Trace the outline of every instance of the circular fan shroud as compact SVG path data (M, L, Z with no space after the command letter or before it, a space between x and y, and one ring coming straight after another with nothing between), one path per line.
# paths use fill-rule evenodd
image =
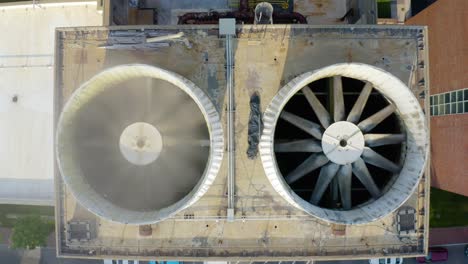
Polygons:
M276 191L285 199L294 206L306 212L327 222L343 224L363 224L380 219L400 207L410 196L415 190L424 171L428 155L428 137L426 120L418 101L405 84L391 74L373 66L356 63L345 63L332 65L315 71L305 73L292 80L279 91L267 108L264 114L264 127L260 142L260 150L262 162L267 176ZM274 139L276 124L284 107L292 96L312 82L335 76L341 76L364 81L369 83L389 101L396 109L395 111L402 121L406 132L406 156L399 174L387 191L374 201L354 207L349 210L335 210L323 208L312 204L298 196L286 182L277 165L274 148Z
M220 167L224 151L223 133L218 112L210 100L203 91L190 81L179 75L153 66L137 64L132 64L113 67L103 71L92 78L75 91L65 105L57 123L55 143L57 163L63 179L80 204L99 216L112 221L129 224L152 224L167 218L196 202L208 189L215 179ZM97 96L116 85L137 78L150 78L165 81L179 88L189 96L196 104L204 117L208 131L210 148L207 163L203 174L198 182L188 194L175 203L166 207L152 210L132 210L114 204L97 192L86 180L75 153L69 149L74 139L73 122L78 116L81 109ZM139 190L128 190L137 195Z

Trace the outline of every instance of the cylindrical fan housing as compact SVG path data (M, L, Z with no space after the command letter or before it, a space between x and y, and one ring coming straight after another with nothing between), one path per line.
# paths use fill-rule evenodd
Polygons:
M218 112L211 101L202 90L190 81L179 75L160 68L147 65L133 64L113 67L105 70L93 77L74 92L63 108L56 129L56 154L58 166L63 180L81 205L101 217L116 222L141 225L154 223L167 218L196 202L207 190L217 175L223 155L223 133Z
M343 224L362 224L377 220L391 213L404 203L414 192L425 169L428 155L429 142L426 119L417 99L403 82L391 74L374 66L357 63L340 63L305 73L292 80L279 91L268 106L264 114L264 126L260 143L261 158L267 176L276 191L292 205L316 217L328 222ZM336 191L338 182L334 188L331 175L347 175L351 176L351 167L353 175L361 181L372 195L368 201L363 203L332 208L323 206L318 202L327 188L340 195L347 194L342 190ZM356 79L364 86L355 107L346 119L341 78ZM295 125L310 135L310 139L303 139L287 142L275 142L275 133L280 117ZM283 175L279 167L277 152L292 152L294 151L312 153L309 158L287 175ZM352 115L357 112L361 113L364 106L363 100L369 97L370 89L374 89L388 105L366 120L359 121ZM372 121L384 119L391 114L395 114L405 134L379 134L365 135L373 126ZM370 172L362 173L363 162L381 166L390 171L392 179L385 188L377 189L372 181L365 177ZM378 137L387 137L385 144L401 143L399 167L372 150L377 142L384 142ZM310 84L325 79L329 80L334 84L327 91L332 94L328 111L313 93L314 88L305 88ZM310 175L309 179L317 182L310 199L302 197L290 185L305 175ZM297 115L282 111L293 96L305 96L303 100L310 103L311 108L301 108ZM304 111L313 110L319 117L315 124L304 117L298 117ZM314 169L320 170L320 175L309 173ZM368 104L372 104L371 97ZM314 192L321 192L316 196Z

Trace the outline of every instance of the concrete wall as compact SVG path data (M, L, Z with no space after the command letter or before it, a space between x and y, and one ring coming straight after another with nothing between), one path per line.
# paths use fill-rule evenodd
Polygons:
M431 94L443 93L468 87L468 0L439 0L405 23L412 25L427 25L429 29L429 49ZM468 138L466 134L468 130L468 115L464 114L436 116L431 118L432 174L432 186L468 196Z

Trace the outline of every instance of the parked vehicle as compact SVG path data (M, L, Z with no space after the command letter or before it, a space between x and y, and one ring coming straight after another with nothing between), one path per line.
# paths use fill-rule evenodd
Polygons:
M427 263L443 261L447 261L448 259L448 252L446 248L438 247L432 247L434 248L429 248L429 251L427 256L425 257L419 257L416 259L418 263Z
M374 259L369 259L369 263L372 264L401 264L403 263L403 259L401 258L383 258L377 259L378 258Z
M468 258L468 245L466 245L464 251L465 256L467 256Z

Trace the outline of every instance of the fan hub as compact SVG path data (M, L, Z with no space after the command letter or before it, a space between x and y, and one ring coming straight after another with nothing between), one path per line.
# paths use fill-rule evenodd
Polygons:
M364 147L364 137L362 132L354 123L343 121L339 121L329 126L325 131L322 137L321 145L324 153L330 161L342 165L349 164L357 160L362 154Z
M126 160L133 164L142 166L147 165L157 160L162 150L163 143L161 134L156 127L148 123L140 122L136 122L125 128L120 137L119 147L122 154Z

